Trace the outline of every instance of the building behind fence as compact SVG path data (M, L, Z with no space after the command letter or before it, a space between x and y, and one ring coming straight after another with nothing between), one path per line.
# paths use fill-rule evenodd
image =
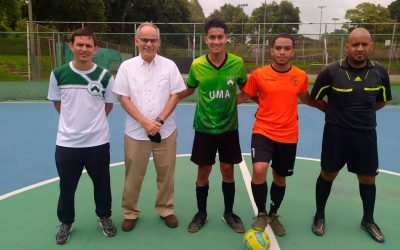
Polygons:
M0 58L5 58L26 61L16 66L1 59L0 66L6 71L20 75L22 79L36 80L47 79L52 69L71 60L72 56L68 44L72 29L83 26L90 26L96 33L99 48L95 58L96 63L116 73L121 62L138 54L133 42L137 23L50 23L38 22L33 24L31 32L19 33L1 33L0 52ZM344 57L344 45L347 35L341 30L335 29L344 25L337 23L309 23L307 24L299 24L299 32L293 35L296 41L296 52L293 63L311 74L317 73L327 64ZM203 39L203 24L157 24L161 32L161 45L159 54L174 60L182 73L187 73L193 59L205 53L207 49ZM271 62L268 46L275 35L270 32L274 26L294 24L275 24L271 23L257 24L228 24L229 30L241 30L241 33L230 33L226 51L239 55L244 59L248 72ZM384 27L388 34L375 34L374 28L370 28L374 43L374 49L371 56L373 60L377 60L385 65L391 74L400 74L399 50L397 42L399 35L396 24L367 24L371 27ZM116 33L109 33L102 31L116 24L122 32ZM70 32L61 32L56 27L61 28Z

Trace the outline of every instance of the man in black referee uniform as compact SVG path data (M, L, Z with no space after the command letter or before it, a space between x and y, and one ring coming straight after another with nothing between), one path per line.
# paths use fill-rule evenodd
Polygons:
M373 46L370 33L365 28L356 28L349 35L345 44L346 58L340 61L328 65L318 76L311 93L311 98L321 105L322 109L325 113L325 124L322 143L321 166L321 171L316 183L316 213L311 227L315 235L322 236L325 231L325 206L331 190L332 184L342 167L347 164L348 171L357 174L359 182L359 190L363 206L363 214L361 226L374 240L383 243L385 239L373 217L376 193L375 178L379 171L378 164L376 125L376 111L385 106L386 102L391 100L391 94L389 78L387 71L383 66L367 58ZM322 99L327 95L327 102Z

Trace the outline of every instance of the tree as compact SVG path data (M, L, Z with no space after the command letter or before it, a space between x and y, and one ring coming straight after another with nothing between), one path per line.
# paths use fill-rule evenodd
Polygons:
M32 0L33 11L34 15L34 20L47 21L59 21L70 22L74 21L83 22L105 22L105 17L104 13L105 11L104 0L79 0L59 1L37 0ZM80 24L71 25L61 23L56 25L58 29L62 31L66 31L71 30L75 28L80 27ZM106 26L97 24L95 25L88 25L97 31L103 31Z
M400 21L400 0L395 0L395 1L391 3L388 7L390 13L390 17L398 22Z
M204 23L205 19L205 16L202 8L198 1L199 0L189 0L189 7L191 15L190 21L196 23Z
M0 0L0 31L8 31L15 30L17 23L21 18L21 6L25 3L21 0Z
M345 15L345 19L349 20L352 23L343 25L343 28L350 31L357 27L363 27L369 30L373 34L383 34L392 32L392 26L388 25L377 25L377 23L390 23L395 21L390 18L390 14L389 9L385 8L381 6L370 3L365 2L359 4L353 9L348 9Z
M266 30L267 32L276 34L279 33L288 33L290 34L297 33L299 29L300 17L300 12L299 8L294 6L291 2L287 1L283 1L278 4L274 1L270 4L266 4L264 3L259 7L253 10L251 17L251 22L256 23L264 23L264 11L265 13L265 23L274 23L276 24L267 25ZM285 25L279 25L280 22ZM284 24L285 23L293 23L291 24ZM255 29L258 27L254 27Z
M243 25L228 25L228 32L234 33L237 34L241 34L244 28L243 24L248 22L249 17L246 15L241 7L237 6L236 7L230 4L224 4L219 10L215 10L210 14L209 18L218 18L225 21L227 23L240 23Z

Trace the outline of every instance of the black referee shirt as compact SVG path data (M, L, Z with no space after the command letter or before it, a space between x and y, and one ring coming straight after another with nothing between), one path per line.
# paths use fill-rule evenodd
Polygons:
M328 102L327 110L325 116L326 123L341 127L368 130L376 128L376 115L375 102L391 101L391 93L389 77L386 69L381 64L368 60L366 67L359 69L352 68L347 62L347 57L343 60L330 64L318 74L316 81L311 92L311 99L320 100L327 96Z

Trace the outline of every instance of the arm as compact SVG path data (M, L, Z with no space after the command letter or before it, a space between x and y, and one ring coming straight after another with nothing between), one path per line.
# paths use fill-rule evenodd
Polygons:
M177 94L171 94L169 99L166 105L162 111L159 115L158 117L163 121L165 121L173 111L175 108L180 99L179 94L179 93L175 93ZM183 92L179 92L181 93Z
M237 104L240 104L245 102L246 101L252 97L248 95L242 91L237 95Z
M54 101L53 104L55 109L59 114L61 110L61 102L59 101Z
M105 108L106 116L108 116L108 115L111 111L113 107L113 103L105 103Z
M179 99L183 99L193 94L195 90L195 88L191 88L189 87L184 90L178 93L177 94L177 95Z
M310 96L308 91L302 93L298 96L302 103L308 105L312 107L317 108L323 112L325 112L327 108L327 102L324 100L313 100Z
M376 102L375 105L375 110L378 110L382 108L386 105L386 102L384 101L380 101L382 102Z
M141 114L134 104L131 101L129 97L125 96L120 96L120 101L121 105L128 114L142 125L148 134L153 135L157 133L160 130L161 124L153 120L148 118Z

